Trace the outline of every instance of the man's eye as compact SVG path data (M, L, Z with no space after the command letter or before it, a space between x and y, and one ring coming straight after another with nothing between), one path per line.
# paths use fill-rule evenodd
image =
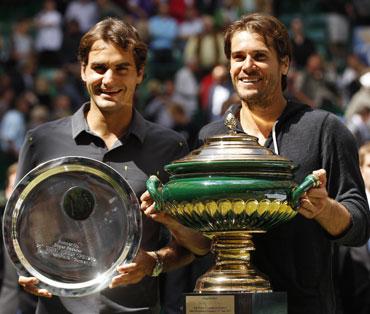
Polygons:
M128 68L126 67L121 67L117 68L117 70L118 71L122 73L123 72L127 72L128 70Z
M104 73L106 71L106 67L102 65L97 65L93 67L93 70L99 73Z
M266 60L267 56L265 54L259 53L260 54L256 54L254 58L255 58L255 60L261 61Z
M237 55L233 57L234 61L239 62L243 61L245 59L244 56L239 56Z

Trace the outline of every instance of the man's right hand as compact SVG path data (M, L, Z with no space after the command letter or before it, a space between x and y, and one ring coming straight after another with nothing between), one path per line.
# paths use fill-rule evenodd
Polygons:
M34 277L29 277L19 276L18 283L23 287L25 291L31 294L38 296L50 298L52 297L52 295L48 290L37 287L38 282L40 281L36 278Z
M211 245L211 240L203 235L199 232L181 224L175 219L170 215L162 211L157 211L155 208L155 204L148 191L147 191L142 194L140 198L141 202L141 209L145 215L160 223L161 223L167 227L175 239L178 244L184 247L193 253L201 256L206 254L210 251Z

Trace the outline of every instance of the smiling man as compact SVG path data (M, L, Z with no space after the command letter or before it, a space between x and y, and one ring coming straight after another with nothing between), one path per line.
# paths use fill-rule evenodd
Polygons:
M358 155L354 138L338 118L327 112L313 109L306 105L285 98L283 92L286 86L291 54L290 41L286 27L274 17L257 13L244 16L229 26L225 35L225 53L230 62L230 74L234 87L240 98L242 104L233 106L229 109L238 120L237 132L244 132L257 137L260 144L270 148L276 153L286 157L299 166L295 177L298 183L307 175L313 172L320 179L320 186L309 190L301 199L299 214L293 220L263 235L256 236L256 250L254 256L254 264L268 276L275 291L288 291L288 314L335 314L335 301L332 277L332 252L334 243L350 246L359 246L368 240L370 218L362 179L358 164ZM228 132L222 120L206 125L200 132L200 139Z
M136 88L143 80L147 49L134 28L120 20L109 18L98 23L82 37L78 53L81 64L81 78L85 83L90 99L72 116L44 124L28 132L27 136L20 155L17 179L21 179L26 173L41 163L54 158L66 156L81 156L93 158L106 163L119 172L129 183L138 197L146 190L145 183L150 174L156 174L165 182L168 178L162 167L189 152L186 143L178 133L147 121L135 110L133 102ZM53 296L46 290L38 288L36 278L28 277L19 277L19 283L27 292L39 296L36 313L90 313L159 313L159 301L158 276L161 271L166 271L189 263L194 257L192 253L179 244L180 242L198 254L205 254L209 248L209 242L200 235L162 216L162 221L175 229L176 234L167 246L163 246L161 224L144 216L141 248L133 263L118 267L119 274L113 278L109 288L96 295L79 298L60 298Z

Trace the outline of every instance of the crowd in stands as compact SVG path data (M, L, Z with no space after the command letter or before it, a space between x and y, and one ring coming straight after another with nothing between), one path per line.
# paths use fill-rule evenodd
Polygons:
M60 118L73 112L87 99L80 78L80 72L76 52L81 35L99 20L108 16L121 18L135 25L149 46L150 52L146 69L146 79L137 92L136 107L148 118L183 133L192 147L198 130L205 123L219 118L229 105L238 101L229 80L227 61L223 51L223 30L227 24L237 19L244 13L262 11L279 16L288 24L291 34L294 57L290 72L288 88L286 94L312 106L332 111L341 116L355 134L360 145L370 138L368 122L370 116L369 83L364 77L361 82L360 77L368 71L368 60L365 53L357 55L351 42L357 18L362 18L361 5L366 7L368 1L334 1L336 5L326 1L316 1L326 24L320 30L326 37L325 46L311 38L305 27L306 16L297 12L283 15L284 7L275 0L205 0L201 1L187 0L135 0L123 1L101 0L80 0L68 1L46 0L34 2L35 10L9 20L9 33L0 29L0 137L3 165L8 165L17 160L18 153L27 129L49 120Z
M370 140L370 0L305 1L293 0L280 1L262 0L77 0L69 1L46 0L33 2L33 9L20 16L15 13L4 22L0 23L0 189L4 188L6 169L16 161L27 130L47 121L57 119L73 113L88 99L80 77L80 67L77 57L77 48L82 34L98 21L108 16L120 18L134 25L148 44L150 50L146 68L146 78L137 91L136 107L145 117L182 133L189 142L190 147L194 147L198 130L206 123L220 118L229 106L238 102L238 97L234 92L229 78L228 63L223 51L223 30L228 23L237 20L242 14L256 11L270 13L280 18L290 30L293 50L293 57L285 96L295 98L315 108L331 111L338 115L354 134L359 147ZM317 15L321 18L321 26L313 32L305 25L318 20ZM286 12L288 2L297 9ZM312 3L311 14L303 13ZM26 6L27 1L18 1L20 6ZM11 3L5 0L3 6Z

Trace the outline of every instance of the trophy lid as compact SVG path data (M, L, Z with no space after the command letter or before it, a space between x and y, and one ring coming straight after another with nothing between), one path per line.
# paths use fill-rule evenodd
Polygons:
M225 124L229 129L229 134L218 135L207 138L202 146L192 151L187 155L181 159L175 161L165 167L168 172L173 175L185 175L190 176L196 174L225 173L230 174L263 176L272 177L281 177L292 178L292 171L296 168L291 160L276 154L270 149L259 144L258 138L244 133L236 133L235 128L236 124L233 115L230 113L225 120Z
M117 172L106 164L90 158L72 156L54 159L39 165L24 176L16 186L6 206L3 221L3 234L5 247L12 262L21 274L38 278L40 282L39 286L45 288L55 295L72 297L86 295L99 291L107 287L116 272L116 268L123 263L132 261L136 255L141 241L141 217L138 199L126 180Z

